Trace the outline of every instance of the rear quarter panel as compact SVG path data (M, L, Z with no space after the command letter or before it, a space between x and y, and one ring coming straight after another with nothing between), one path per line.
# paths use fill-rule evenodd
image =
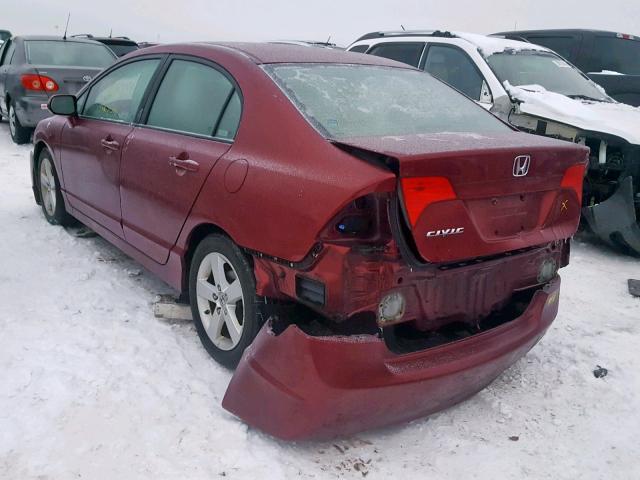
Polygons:
M194 206L177 243L178 249L185 249L194 228L203 223L212 223L223 229L241 246L291 261L298 261L305 257L315 242L318 234L332 217L350 201L372 190L395 188L395 176L388 171L368 164L345 153L332 145L315 130L263 70L248 58L243 60L222 53L212 56L209 49L207 57L224 66L239 84L243 97L243 109L241 123L233 146L215 165ZM246 176L238 191L232 186L238 161L246 166Z

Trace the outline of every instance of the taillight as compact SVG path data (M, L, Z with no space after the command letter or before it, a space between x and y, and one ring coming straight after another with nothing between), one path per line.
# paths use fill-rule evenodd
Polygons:
M29 74L25 75L22 75L21 80L22 85L26 90L35 91L54 92L58 90L59 88L58 84L52 79L48 77L43 75L33 74Z
M351 243L364 241L368 243L385 243L390 235L389 223L387 217L387 204L389 193L381 192L366 195L353 200L338 213L327 226L320 235L320 239L324 241L343 243Z
M584 178L586 165L582 164L577 164L579 165L574 165L568 168L565 173L561 182L561 187L574 190L578 198L578 201L581 206L582 202L583 184Z
M431 204L437 202L456 199L456 195L450 182L446 177L409 177L401 179L402 194L405 208L411 225L415 226L422 212Z

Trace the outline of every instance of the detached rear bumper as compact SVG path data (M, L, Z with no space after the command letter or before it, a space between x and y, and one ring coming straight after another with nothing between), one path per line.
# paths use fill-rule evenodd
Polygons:
M559 276L536 293L527 309L520 317L493 329L456 342L405 355L397 355L388 350L383 340L373 335L322 337L309 336L293 325L276 337L269 324L265 325L252 345L246 350L224 397L223 407L251 425L282 439L326 438L353 433L425 416L460 402L481 390L521 357L538 342L557 314L560 282Z
M582 212L592 231L601 239L612 246L629 250L636 254L640 254L640 227L637 219L634 202L633 177L628 177L621 181L617 192L605 201L595 206L583 208Z

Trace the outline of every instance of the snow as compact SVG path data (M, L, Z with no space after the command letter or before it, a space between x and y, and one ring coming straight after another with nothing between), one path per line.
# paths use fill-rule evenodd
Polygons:
M3 187L0 194L0 299L3 314L0 323L0 479L206 479L359 478L378 479L408 477L439 479L519 479L523 478L580 479L636 478L640 467L640 300L627 294L627 278L640 276L640 262L592 245L575 242L571 266L564 270L560 315L541 343L483 392L452 409L412 423L328 442L287 444L250 429L219 406L231 374L208 358L190 323L166 323L153 317L152 304L156 295L171 290L99 237L81 239L46 223L32 197L28 169L30 147L11 145L5 123L0 125L0 172ZM598 379L591 373L599 364L609 370L608 376Z
M589 74L604 75L615 75L617 76L624 75L626 74L615 71L605 70L601 70L603 71L595 72L589 72Z
M538 85L513 86L506 80L503 85L512 98L521 102L519 106L521 112L567 124L583 130L602 132L620 137L634 144L640 144L640 108L616 102L601 102L573 99L561 94L549 91Z
M481 54L486 58L496 53L500 53L506 50L517 51L527 50L542 51L548 52L550 50L544 47L530 43L512 40L496 37L464 32L451 32L458 37L466 40L478 47Z

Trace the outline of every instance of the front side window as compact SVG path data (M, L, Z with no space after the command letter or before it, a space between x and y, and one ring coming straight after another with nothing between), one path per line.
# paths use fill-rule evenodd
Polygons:
M127 64L109 73L92 86L84 105L82 116L99 119L127 123L133 122L137 114L146 90L151 79L159 64L160 59L148 59Z
M418 70L378 66L335 64L289 64L264 67L308 120L326 137L336 139L363 136L385 136L457 132L486 133L510 132L510 128L475 103L434 78Z
M148 125L181 132L226 138L234 138L239 121L240 113L240 100L233 84L224 74L212 67L203 64L185 60L174 60L167 71L154 100L147 121Z
M470 58L459 48L440 45L432 45L428 49L424 70L475 100L480 100L483 81L482 77Z
M556 55L550 52L546 52L530 50L515 51L506 49L504 52L492 54L486 60L502 84L507 80L511 86L541 86L548 91L554 92L574 98L583 98L601 101L610 101L608 97L604 94L578 70Z
M421 42L417 43L405 43L395 42L393 43L383 43L374 46L368 53L374 55L405 63L412 66L417 67L419 63L422 52L424 48L424 43Z
M27 40L25 44L27 63L35 65L56 66L70 66L83 67L104 68L114 63L116 56L104 45L99 43L79 42L68 40Z

